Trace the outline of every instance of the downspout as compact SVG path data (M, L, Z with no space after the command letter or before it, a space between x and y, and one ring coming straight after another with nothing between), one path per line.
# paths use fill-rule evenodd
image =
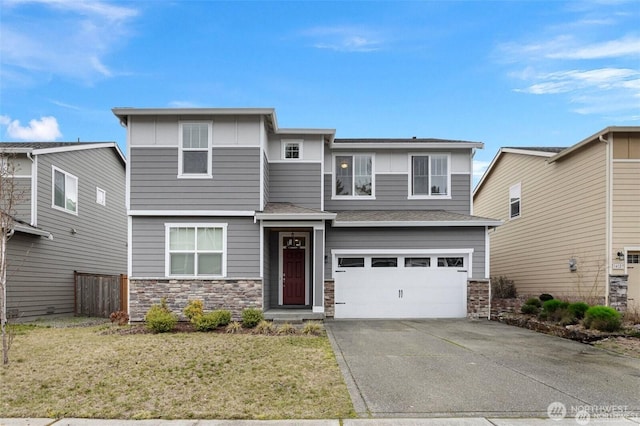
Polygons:
M35 227L37 227L37 175L38 177L37 168L37 159L33 157L31 152L27 152L26 157L32 161L31 174L31 211L30 224Z
M602 134L598 136L599 141L605 143L605 161L606 173L605 185L606 193L605 197L606 211L605 217L606 241L606 249L605 260L606 264L605 287L605 305L609 307L610 280L609 278L612 272L611 269L611 250L613 242L612 241L612 223L611 219L612 197L611 159L612 139L611 133L609 133L608 139L605 139Z

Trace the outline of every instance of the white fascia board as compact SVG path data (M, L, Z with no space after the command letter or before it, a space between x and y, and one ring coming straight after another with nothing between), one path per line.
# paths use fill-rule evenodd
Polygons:
M520 149L516 148L501 148L502 152L519 154L536 156L543 157L552 157L558 154L559 153L533 150Z
M16 232L20 232L39 236L47 238L51 240L54 238L51 233L47 231L38 228L27 226L17 223L13 224L13 228Z
M275 109L270 107L262 108L175 108L140 108L119 107L111 109L115 116L134 116L157 115L258 115L262 114L267 115L275 113Z
M330 142L330 149L334 150L345 149L374 149L378 148L387 149L462 149L484 148L484 144L480 142L472 142L454 143L440 142L422 143L418 142L396 143L340 143Z
M0 151L4 153L21 154L27 154L32 152L34 148L28 147L2 147L1 146Z
M332 227L488 227L493 227L502 225L503 221L349 221L338 221L332 220Z
M306 222L294 221L263 221L262 223L263 228L312 228L315 230L325 230L325 221L310 221Z
M255 211L233 211L211 210L128 210L128 216L152 216L156 217L167 216L190 216L199 217L210 216L223 217L227 216L231 217L234 216L251 217L255 215Z
M303 134L326 135L334 135L337 129L332 129L326 128L328 129L316 128L283 128L278 130L274 133L279 134Z
M361 249L332 249L331 252L334 255L377 255L381 254L398 255L411 255L420 254L439 255L462 254L473 254L475 250L472 248L460 248L458 249Z
M299 214L284 214L256 213L254 217L258 220L266 220L287 221L291 221L324 220L334 220L338 214L334 213L321 213Z
M105 142L103 143L99 143L83 144L66 146L47 148L33 149L32 153L35 155L44 154L55 153L84 150L104 148L114 148L116 152L124 164L126 164L126 159L124 155L121 151L118 145L114 142Z

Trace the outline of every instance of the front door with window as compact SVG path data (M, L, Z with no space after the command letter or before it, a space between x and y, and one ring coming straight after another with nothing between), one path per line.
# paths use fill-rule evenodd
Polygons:
M636 312L640 312L640 252L628 252L627 257L628 288L627 292L628 302L627 311L632 313Z
M306 257L305 252L305 248L291 248L283 247L283 275L282 279L283 301L283 305L305 305L305 276L306 278L305 265Z

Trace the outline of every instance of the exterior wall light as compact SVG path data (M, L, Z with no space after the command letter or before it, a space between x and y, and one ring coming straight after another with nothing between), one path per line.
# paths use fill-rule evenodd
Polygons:
M624 257L624 252L620 251L619 252L618 250L617 255L618 260L619 260L623 261L625 256Z
M570 260L569 258L569 268L571 272L576 272L577 270L577 262L575 258L571 258Z

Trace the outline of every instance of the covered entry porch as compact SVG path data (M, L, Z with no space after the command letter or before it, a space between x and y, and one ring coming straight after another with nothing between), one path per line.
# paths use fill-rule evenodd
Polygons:
M261 232L261 248L263 288L263 308L266 319L293 321L324 318L324 268L325 220L334 218L335 214L313 210L286 203L269 203L264 212L256 213L256 220L260 220Z

